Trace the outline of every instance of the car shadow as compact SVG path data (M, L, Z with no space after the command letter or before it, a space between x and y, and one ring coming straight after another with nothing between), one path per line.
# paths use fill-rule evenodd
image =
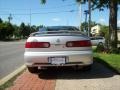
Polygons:
M46 70L45 70L42 72L38 74L39 78L46 79L91 79L95 78L93 79L100 78L108 78L113 76L117 74L105 66L100 63L99 63L95 61L93 65L92 64L92 69L87 71L82 70L84 69L76 70L75 70L71 67L65 67L59 68L61 67L57 68L50 68Z

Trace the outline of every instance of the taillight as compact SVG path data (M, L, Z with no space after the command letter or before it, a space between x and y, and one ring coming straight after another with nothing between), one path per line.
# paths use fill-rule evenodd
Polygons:
M26 42L25 48L49 48L50 47L50 43L48 42Z
M66 43L66 47L87 47L91 46L91 42L88 40L83 40L79 41L69 41Z

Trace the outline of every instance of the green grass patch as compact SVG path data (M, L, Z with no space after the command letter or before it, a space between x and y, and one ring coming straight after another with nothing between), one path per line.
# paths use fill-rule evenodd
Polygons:
M113 69L119 73L120 73L120 55L118 54L110 54L98 53L94 53L94 59L99 62L101 62L109 67L113 68Z

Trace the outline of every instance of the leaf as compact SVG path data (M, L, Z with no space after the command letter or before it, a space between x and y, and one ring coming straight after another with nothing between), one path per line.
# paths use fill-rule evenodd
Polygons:
M40 0L41 2L41 4L45 4L46 2L46 0Z

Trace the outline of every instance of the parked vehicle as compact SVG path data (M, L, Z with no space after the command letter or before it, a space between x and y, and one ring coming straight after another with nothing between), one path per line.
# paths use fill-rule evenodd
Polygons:
M103 37L91 37L91 42L93 46L98 46L96 45L100 44L104 45L105 43L105 38Z
M91 66L93 62L92 50L91 45L90 38L89 38L85 35L80 32L77 28L70 26L50 26L52 27L47 27L37 32L31 34L29 38L27 40L25 46L25 51L24 56L25 62L29 71L32 73L37 73L35 72L39 70L37 69L40 69L52 67L56 67L61 66L61 67L66 66L83 66L89 69L90 69Z

